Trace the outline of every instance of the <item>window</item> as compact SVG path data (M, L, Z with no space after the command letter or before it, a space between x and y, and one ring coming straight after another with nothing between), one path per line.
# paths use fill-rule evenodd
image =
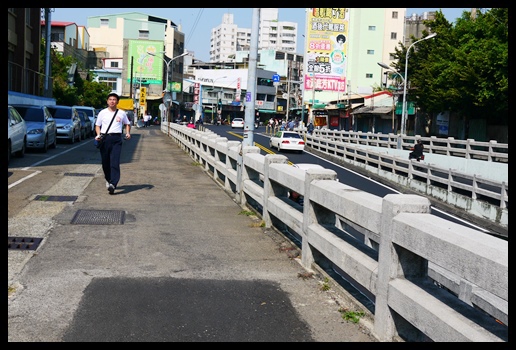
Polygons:
M26 25L30 26L31 14L30 16L31 12L31 8L26 8L25 10L25 14L26 18L25 23Z
M368 29L370 31L375 31L376 30L376 26L369 26Z
M397 33L395 32L391 32L391 38L392 40L396 40L397 38Z
M108 27L109 25L109 19L102 19L101 17L100 22L100 27Z
M367 50L367 54L370 55L374 55L374 50Z
M398 17L398 12L397 11L393 11L392 13L392 17L393 19L397 19Z
M99 77L99 82L102 82L111 87L112 92L117 90L117 78L113 77Z
M149 31L147 30L139 30L139 39L148 39L149 37Z
M373 74L371 73L366 73L366 78L373 78Z
M119 62L110 62L110 67L114 68L118 68L119 66Z

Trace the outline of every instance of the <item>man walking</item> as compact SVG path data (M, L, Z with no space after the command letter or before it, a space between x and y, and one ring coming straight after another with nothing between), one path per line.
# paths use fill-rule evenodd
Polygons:
M101 141L101 133L104 137L100 149L102 163L102 167L106 181L106 187L111 195L114 193L120 179L120 160L122 144L122 134L123 124L126 128L125 139L128 140L131 138L130 132L131 124L125 111L116 108L119 101L119 96L115 93L109 93L107 100L108 107L100 111L95 124L96 135L96 140Z

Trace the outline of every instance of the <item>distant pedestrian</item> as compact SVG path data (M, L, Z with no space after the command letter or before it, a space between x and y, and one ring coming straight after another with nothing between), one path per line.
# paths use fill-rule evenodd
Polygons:
M108 107L100 111L95 122L96 138L98 142L101 138L100 134L104 135L100 151L104 175L106 182L106 187L111 195L113 194L120 180L120 160L122 145L123 143L122 138L123 124L126 128L125 139L129 140L131 137L130 133L131 123L125 111L116 108L119 101L119 96L115 93L109 93L107 100Z
M421 140L419 138L416 143L412 149L414 150L409 154L409 160L415 158L419 162L423 154L424 146Z
M149 112L148 111L144 114L143 119L144 123L144 127L149 127L150 125L150 121L152 117L151 116Z
M310 122L307 127L307 130L309 134L312 134L314 129L314 126L312 122Z

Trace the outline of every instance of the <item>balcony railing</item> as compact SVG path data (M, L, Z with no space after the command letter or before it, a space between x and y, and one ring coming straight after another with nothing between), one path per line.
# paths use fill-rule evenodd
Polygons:
M51 98L52 94L53 79L49 76L48 86L48 90L45 90L44 84L46 75L26 68L13 62L8 62L8 91L17 92L32 95Z

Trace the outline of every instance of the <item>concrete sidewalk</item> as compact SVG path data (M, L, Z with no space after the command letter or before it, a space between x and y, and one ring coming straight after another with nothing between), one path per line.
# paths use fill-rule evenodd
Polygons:
M156 126L133 130L133 139L124 143L122 154L122 177L114 196L107 193L100 165L93 165L97 173L83 189L79 199L50 218L53 222L44 243L28 261L20 261L19 273L15 276L17 291L8 300L8 342L141 341L188 342L201 341L267 341L376 342L367 318L357 324L344 320L340 310L359 311L350 306L337 287L324 291L325 276L320 272L312 276L297 262L297 248L277 231L260 227L261 219L248 214L196 163ZM76 223L80 214L106 211L124 223L108 224Z

